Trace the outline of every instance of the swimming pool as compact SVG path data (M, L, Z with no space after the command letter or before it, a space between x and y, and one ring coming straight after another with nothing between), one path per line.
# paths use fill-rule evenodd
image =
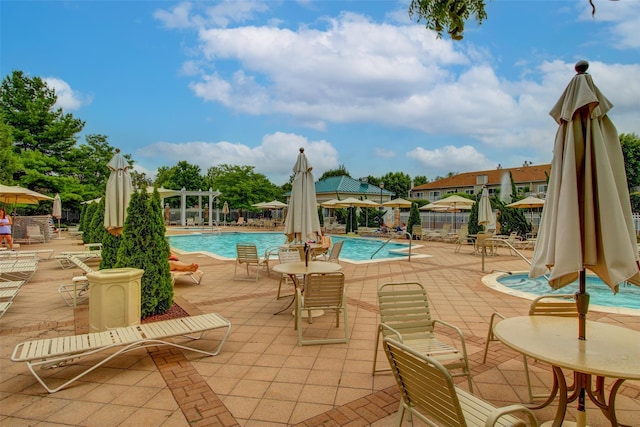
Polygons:
M224 232L220 233L198 233L186 235L169 236L168 238L171 246L187 252L207 252L217 257L231 259L236 259L236 243L255 243L259 254L263 254L269 248L277 247L286 243L286 237L281 233L269 233L262 232L258 233L244 232ZM408 244L389 242L371 260L371 256L382 244L384 240L336 236L331 236L333 243L341 240L345 240L339 259L356 263L389 260L407 259ZM420 257L420 255L412 255L412 257Z
M557 290L553 290L543 276L535 279L528 278L528 272L518 272L513 274L499 273L485 276L482 281L488 285L504 292L500 287L506 288L507 293L519 296L531 296L535 297L545 294L572 294L578 292L578 285L577 281ZM640 286L620 284L618 293L614 294L610 288L595 275L587 275L586 282L586 289L590 296L590 305L620 309L632 309L636 315L640 314Z

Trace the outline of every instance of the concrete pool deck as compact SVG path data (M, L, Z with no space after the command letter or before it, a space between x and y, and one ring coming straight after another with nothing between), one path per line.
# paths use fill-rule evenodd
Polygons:
M498 342L491 344L487 364L481 362L490 314L497 310L507 316L526 315L530 301L490 289L482 283L481 260L467 249L456 255L453 243L427 242L416 252L432 256L408 261L355 264L341 262L346 278L351 342L342 344L297 347L292 315L272 315L287 304L287 299L276 300L278 276L261 271L259 281L233 281L234 263L193 254L180 255L181 261L198 263L205 274L199 287L184 279L175 284L175 302L191 315L216 311L232 322L231 334L219 356L203 358L174 348L142 349L120 356L68 388L48 395L23 364L9 361L15 344L31 339L68 335L87 331L87 303L73 310L61 300L56 289L80 271L62 269L55 260L41 261L33 278L24 286L0 322L0 426L130 425L135 426L371 426L380 427L394 425L399 391L389 373L370 375L377 324L377 287L389 281L419 281L427 288L434 316L457 325L464 331L476 394L498 406L524 401L526 394L522 358ZM634 426L640 415L640 383L629 381L622 385L615 405L620 422ZM501 249L498 256L486 258L486 272L528 270L526 262ZM640 330L640 316L590 311L589 319ZM55 249L56 253L79 249L77 241L62 232L62 239L43 244L23 245L21 249ZM552 378L548 367L531 362L536 391L544 391ZM588 401L586 410L590 427L609 426L602 413ZM327 331L333 316L315 317L313 326ZM555 405L535 412L541 422L553 418ZM73 365L45 374L67 378ZM570 404L567 420L574 420L575 404ZM421 425L416 419L412 424L406 419L404 425ZM463 378L457 385L466 388ZM218 336L211 334L213 346Z

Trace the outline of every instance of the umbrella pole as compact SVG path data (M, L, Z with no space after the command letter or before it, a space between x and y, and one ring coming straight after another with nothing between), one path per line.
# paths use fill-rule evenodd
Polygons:
M586 291L586 272L584 268L579 272L579 291L575 294L577 310L579 315L579 340L586 340L586 320L588 309L590 296Z

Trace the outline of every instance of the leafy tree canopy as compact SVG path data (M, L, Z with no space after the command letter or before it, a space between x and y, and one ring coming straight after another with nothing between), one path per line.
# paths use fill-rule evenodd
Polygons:
M255 172L253 166L242 166L223 164L208 169L207 175L204 179L207 184L212 188L220 191L222 194L220 198L222 202L227 201L230 207L240 209L255 209L251 206L256 203L277 199L284 201L282 189L269 181L266 176Z
M640 186L640 136L634 133L629 134L620 134L620 140L624 157L627 179L629 188L632 189Z
M14 127L14 151L19 154L28 150L37 150L48 156L64 156L76 142L76 135L84 128L84 122L75 118L70 114L64 114L61 108L54 109L57 98L54 90L48 87L44 81L39 77L30 78L21 71L13 71L11 75L4 78L0 87L0 111L3 115L5 122Z
M488 18L485 9L486 4L484 0L412 0L409 7L409 17L420 23L424 23L425 27L436 32L440 39L445 31L446 31L453 40L463 40L465 23L473 16L479 25ZM595 7L592 0L588 0L592 10L592 15L595 15Z
M340 165L337 169L328 170L323 173L323 175L317 180L320 180L331 177L335 177L344 176L351 177L351 176L348 171L344 165Z
M419 175L414 177L413 184L415 186L417 186L428 183L430 182L426 176L422 175Z
M379 181L384 182L384 189L390 191L394 193L396 198L407 198L411 185L411 179L409 175L403 172L389 172L383 176Z

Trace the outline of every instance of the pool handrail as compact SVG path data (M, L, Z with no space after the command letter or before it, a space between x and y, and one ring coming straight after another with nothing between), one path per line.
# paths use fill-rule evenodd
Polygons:
M385 246L392 240L399 235L405 235L409 236L409 242L408 261L411 261L411 251L412 241L413 239L412 234L404 230L400 232L396 232L396 235L390 237L385 241L382 244L371 256L370 259L373 259L376 254Z

